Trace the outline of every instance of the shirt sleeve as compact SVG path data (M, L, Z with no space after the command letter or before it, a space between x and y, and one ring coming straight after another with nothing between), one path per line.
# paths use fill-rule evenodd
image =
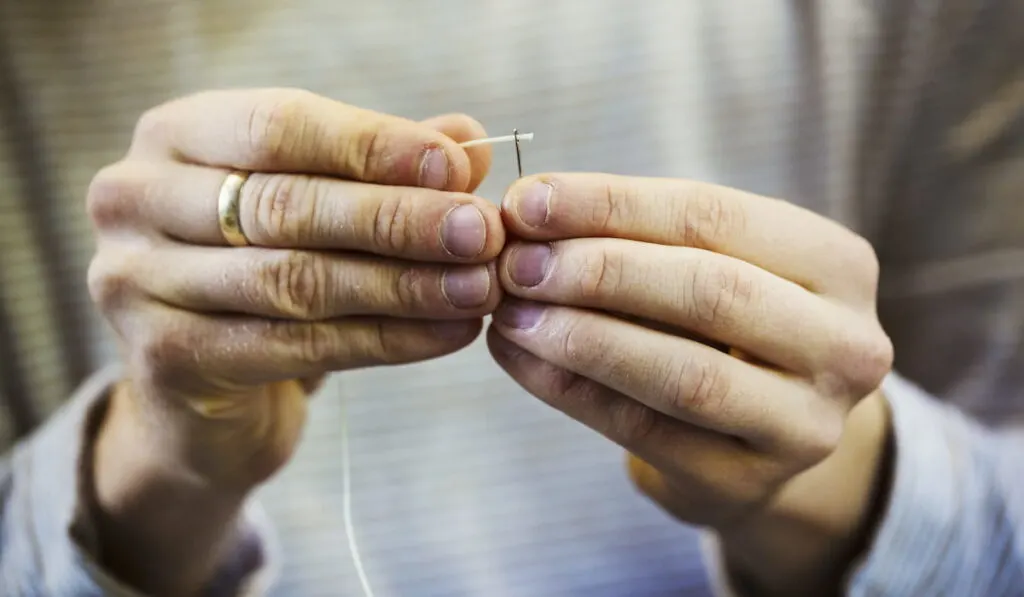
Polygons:
M97 563L92 546L94 531L83 507L82 456L92 439L88 422L91 414L104 405L111 386L119 376L115 368L98 373L78 390L72 400L31 437L19 444L0 463L0 591L1 595L80 597L143 597L140 593L120 583ZM239 522L238 543L205 593L211 597L257 596L267 593L276 574L277 550L269 524L256 503L247 504Z
M983 427L950 406L939 403L917 387L900 378L893 378L885 389L891 403L896 434L896 469L889 506L869 553L850 579L849 594L858 597L884 596L955 595L966 597L997 597L1019 595L1024 585L1024 427L996 431Z
M845 593L854 597L914 597L924 595L955 595L959 597L1009 597L1019 595L1024 583L1024 430L1020 427L997 432L983 427L954 408L941 403L904 379L892 374L882 389L891 405L896 442L894 476L887 508L868 553L852 572ZM733 597L739 594L726 575L714 535L705 535L704 551L713 588L720 597Z

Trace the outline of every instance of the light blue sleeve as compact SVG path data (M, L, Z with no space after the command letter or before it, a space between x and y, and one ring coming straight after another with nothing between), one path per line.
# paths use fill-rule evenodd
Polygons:
M882 388L891 405L896 444L894 474L887 507L868 553L850 574L846 594L852 597L1021 597L1024 593L1024 427L995 431L983 427L952 407L943 404L901 377L892 374ZM721 597L741 595L726 576L715 536L705 535L704 552L712 585Z
M1018 597L1024 594L1024 428L1019 426L996 431L982 427L951 406L944 405L902 378L892 377L884 388L892 409L896 443L895 471L889 504L870 551L850 579L849 594L856 597L895 596Z
M0 460L0 595L24 597L142 597L139 593L123 585L99 567L92 555L92 529L80 505L81 455L89 439L85 431L90 413L106 398L107 390L116 377L116 370L106 370L87 382L64 408L56 414L33 436L15 447L12 453ZM268 525L255 505L248 507L240 523L240 544L207 593L210 597L225 596L258 595L266 592L274 575L272 552Z

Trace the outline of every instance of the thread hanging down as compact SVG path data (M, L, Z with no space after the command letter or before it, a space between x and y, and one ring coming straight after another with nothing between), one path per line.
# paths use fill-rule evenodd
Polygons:
M375 597L364 567L355 534L352 511L351 464L349 440L347 399L343 391L340 397L341 437L342 497L343 523L354 567L365 597Z
M342 482L342 496L343 524L353 563L364 597L375 597L365 569L355 533L353 520L351 460L349 444L349 432L347 400L343 391L340 396L340 426ZM522 177L522 163L520 149L520 141L533 141L534 133L520 133L514 129L513 134L466 141L459 145L465 148L483 145L514 142L516 150L516 161L519 177Z

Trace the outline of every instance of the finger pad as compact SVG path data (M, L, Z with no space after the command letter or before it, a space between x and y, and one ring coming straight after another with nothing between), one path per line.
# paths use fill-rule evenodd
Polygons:
M425 120L423 124L447 136L457 143L461 143L472 140L486 137L487 133L483 125L468 115L460 114L448 114ZM466 186L460 190L467 192L474 191L487 174L492 162L492 148L487 145L480 145L470 148L461 148L469 159L470 173Z

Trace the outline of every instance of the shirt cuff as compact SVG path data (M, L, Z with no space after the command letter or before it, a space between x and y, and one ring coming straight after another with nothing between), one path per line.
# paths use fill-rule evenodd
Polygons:
M972 448L977 430L972 422L952 407L940 402L904 378L892 375L882 389L890 404L895 440L895 466L887 508L876 532L871 548L850 575L847 594L852 596L945 594L952 587L939 580L948 576L947 548L956 541L955 530L968 513L967 503L976 501L970 495L980 487L973 486L970 471L977 468ZM951 593L967 597L977 594L963 586L966 592L955 590Z
M954 478L949 469L970 464L956 461L957 455L949 450L949 433L968 433L966 420L896 373L891 373L882 385L883 393L890 405L896 445L894 475L887 507L869 551L853 570L845 593L852 596L883 595L925 595L928 583L921 584L922 579L934 578L939 557L929 551L941 548L943 530L953 527L958 507L954 492L936 484ZM743 593L728 574L717 535L709 530L701 535L702 552L710 585L716 597L740 597Z
M118 368L110 368L102 371L87 381L67 404L12 455L11 473L15 481L12 495L7 505L9 517L26 522L22 530L35 562L36 577L31 583L41 585L41 594L126 597L143 597L140 593L122 584L100 566L93 556L95 532L85 506L83 475L88 470L83 455L90 453L98 416L105 409L110 389L120 378ZM277 548L269 523L256 501L246 504L239 522L239 541L205 594L214 597L265 595L276 576Z

